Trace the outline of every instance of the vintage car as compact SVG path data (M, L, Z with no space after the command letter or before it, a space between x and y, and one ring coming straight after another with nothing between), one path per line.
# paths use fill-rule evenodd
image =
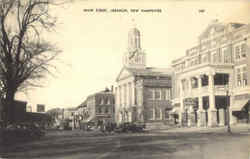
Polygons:
M141 122L125 122L127 123L123 123L118 126L115 130L115 132L119 133L130 132L134 133L139 132L143 132L145 128L145 124Z

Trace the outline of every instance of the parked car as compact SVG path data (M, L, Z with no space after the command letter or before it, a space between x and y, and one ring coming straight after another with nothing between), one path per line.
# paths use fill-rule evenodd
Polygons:
M130 132L134 133L139 132L143 132L143 131L145 128L145 124L140 122L125 122L127 123L120 124L115 130L115 132L120 133L125 133Z

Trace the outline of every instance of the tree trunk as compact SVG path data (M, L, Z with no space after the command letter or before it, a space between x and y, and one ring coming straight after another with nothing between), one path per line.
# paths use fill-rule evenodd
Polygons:
M6 93L6 97L4 102L5 112L5 124L12 123L14 122L14 101L15 91L16 93L15 89L11 88L9 88Z

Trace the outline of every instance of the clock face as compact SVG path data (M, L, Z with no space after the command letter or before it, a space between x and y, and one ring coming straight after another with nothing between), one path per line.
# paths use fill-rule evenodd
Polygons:
M144 54L137 49L134 50L129 52L127 52L127 55L125 61L126 61L125 63L129 64L131 66L144 65L144 57L143 59Z
M135 49L135 50L129 53L129 59L131 59L136 55L137 51L137 49Z
M130 63L135 64L140 64L142 63L141 59L142 61L142 56L141 58L142 55L137 53L130 59Z

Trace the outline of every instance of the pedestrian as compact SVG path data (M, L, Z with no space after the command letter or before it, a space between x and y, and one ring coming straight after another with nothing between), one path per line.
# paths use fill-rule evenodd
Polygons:
M107 130L110 135L112 131L112 124L113 123L109 122L107 124Z
M105 122L106 121L102 121L101 124L100 129L103 134L105 134L106 129Z

